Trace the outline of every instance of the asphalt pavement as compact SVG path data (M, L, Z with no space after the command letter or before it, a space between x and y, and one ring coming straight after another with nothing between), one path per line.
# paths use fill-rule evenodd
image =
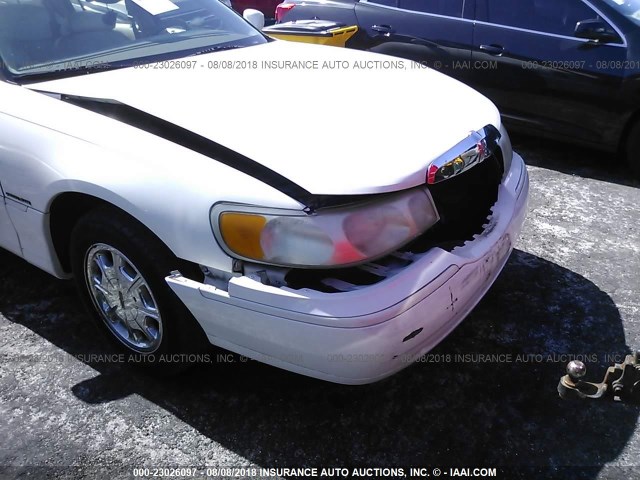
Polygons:
M603 400L570 402L560 400L555 388L569 358L584 358L590 379L600 381L607 366L640 346L640 183L631 179L618 157L541 140L514 137L514 146L527 162L531 179L531 196L527 222L509 262L486 297L456 331L418 363L387 380L369 386L351 387L329 384L235 357L229 361L200 366L173 379L153 378L96 353L115 353L88 322L71 284L57 280L0 250L0 478L133 478L134 469L183 466L216 468L371 467L424 467L452 477L451 467L500 467L498 478L532 477L640 479L640 407Z

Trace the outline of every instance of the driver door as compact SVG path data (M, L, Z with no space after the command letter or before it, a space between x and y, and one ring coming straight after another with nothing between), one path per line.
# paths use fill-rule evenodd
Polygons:
M469 73L469 69L465 68L471 59L471 47L473 35L473 24L471 20L473 1L455 0L360 0L355 7L359 25L366 32L367 36L375 45L371 51L407 58L436 69L465 82L465 75Z

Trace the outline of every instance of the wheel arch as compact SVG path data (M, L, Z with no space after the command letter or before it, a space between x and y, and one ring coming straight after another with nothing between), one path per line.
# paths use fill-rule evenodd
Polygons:
M172 329L174 333L170 344L179 349L176 353L203 353L209 345L205 331L182 302L171 290L170 286L163 279L174 269L179 270L182 275L195 281L202 282L205 276L197 264L177 257L167 244L146 225L124 209L104 199L85 193L67 191L56 196L51 203L49 208L51 240L61 265L74 279L87 310L94 317L100 313L87 297L86 279L83 274L88 251L84 245L74 252L71 248L88 232L98 226L98 231L109 232L113 238L125 240L131 250L123 250L124 255L137 253L138 257L134 268L138 269L140 265L138 261L147 262L151 259L160 260L153 265L164 264L160 271L146 270L153 272L153 276L146 277L147 282L154 285L155 299L160 300L174 319ZM190 360L178 360L175 366L163 364L162 369L166 375L181 371L189 364ZM88 245L96 245L92 242L100 239L100 233ZM107 218L108 222L102 223L102 218ZM154 251L149 257L149 250ZM157 296L160 291L161 297Z
M51 239L54 249L60 264L65 272L71 274L71 268L69 250L71 235L74 226L81 217L90 211L101 206L117 208L112 204L100 198L83 193L75 192L64 192L55 197L51 203L49 210L49 224Z
M73 228L84 215L98 208L112 209L123 215L140 226L162 245L167 249L167 251L178 258L169 246L140 220L133 215L117 205L100 197L81 192L68 191L58 194L52 201L49 208L49 226L52 244L56 255L65 273L71 274L71 259L69 250ZM185 260L179 259L184 270L183 275L196 279L201 278L199 274L199 267L195 264Z

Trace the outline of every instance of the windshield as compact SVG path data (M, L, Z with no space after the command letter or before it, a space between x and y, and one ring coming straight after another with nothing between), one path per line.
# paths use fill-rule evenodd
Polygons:
M632 20L637 24L640 25L640 0L603 0L608 4L615 9Z
M101 70L200 53L264 43L268 40L219 0L107 0L99 1L77 0L0 0L0 55L4 71L13 77L84 73L90 70Z

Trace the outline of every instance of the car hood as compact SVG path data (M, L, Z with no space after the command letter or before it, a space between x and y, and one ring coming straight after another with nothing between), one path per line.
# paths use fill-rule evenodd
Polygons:
M167 62L139 68L127 68L28 85L35 90L120 102L179 126L242 154L287 178L313 194L362 194L395 191L424 183L426 169L430 162L475 131L489 124L500 127L499 113L492 103L474 90L442 74L396 58L348 49L275 41L268 44L186 58L198 61L192 69L186 64Z

